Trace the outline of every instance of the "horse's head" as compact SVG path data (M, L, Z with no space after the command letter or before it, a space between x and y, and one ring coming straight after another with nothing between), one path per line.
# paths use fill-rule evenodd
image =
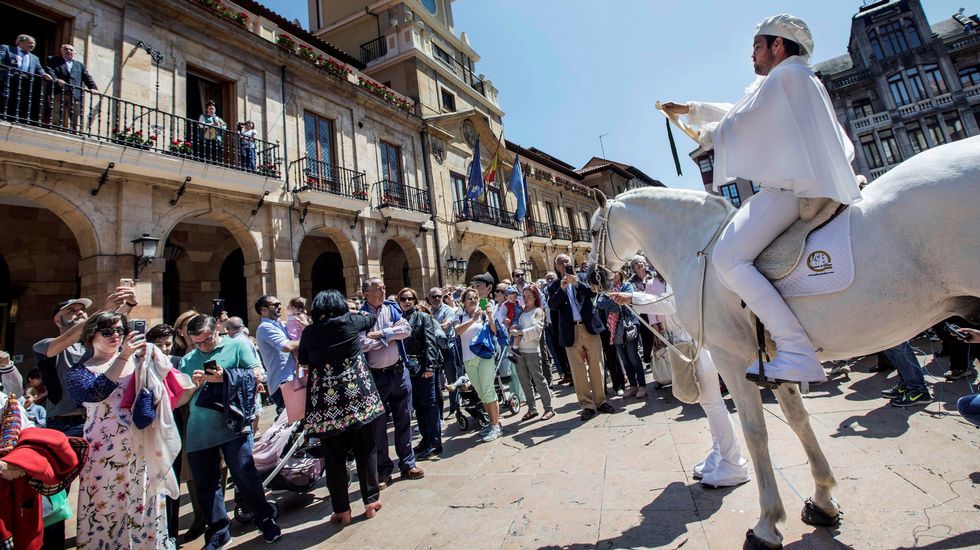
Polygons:
M595 289L600 292L610 290L612 283L612 273L617 270L638 251L632 251L627 255L622 257L616 252L622 252L611 245L609 230L609 216L612 206L617 204L615 199L609 201L601 191L595 189L594 194L598 207L597 211L593 214L590 228L591 232L592 246L588 259L587 282Z

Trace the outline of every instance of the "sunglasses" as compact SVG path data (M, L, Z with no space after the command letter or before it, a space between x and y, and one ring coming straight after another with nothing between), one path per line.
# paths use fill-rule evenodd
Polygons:
M281 302L276 302L274 303L268 303L263 307L272 308L277 308L282 306Z
M105 328L98 331L101 336L105 338L111 338L116 335L121 336L126 334L126 328L122 327L108 327L110 328Z
M403 296L398 299L402 302L414 302L416 298L409 296Z
M430 295L429 298L431 300L441 299L444 297L441 295Z
M200 348L206 346L209 342L213 341L216 333L212 332L210 336L205 339L201 341L196 341L192 340L192 345L196 348Z

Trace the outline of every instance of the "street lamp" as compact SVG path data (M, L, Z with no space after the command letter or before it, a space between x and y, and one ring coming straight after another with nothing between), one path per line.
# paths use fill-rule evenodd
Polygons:
M153 261L156 256L160 239L144 234L140 237L132 241L134 248L134 279L138 279L142 270Z
M526 273L530 273L533 268L533 263L526 259L522 261L519 264L522 270Z

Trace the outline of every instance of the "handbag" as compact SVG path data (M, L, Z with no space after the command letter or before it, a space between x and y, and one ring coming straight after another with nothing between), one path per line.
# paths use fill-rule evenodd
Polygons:
M469 345L469 349L477 356L484 359L492 359L494 356L495 348L493 335L489 323L485 323L481 330L473 339Z
M280 385L280 389L286 410L287 414L287 418L290 423L305 419L308 377L308 373L305 370L297 369L299 371L293 380L285 382Z
M155 406L152 392L147 388L147 380L150 375L147 371L149 367L149 353L140 368L142 372L142 378L139 390L134 400L131 412L134 424L139 429L144 429L152 424L156 416Z
M50 496L46 496L42 497L42 502L43 524L45 528L73 517L71 507L65 489Z

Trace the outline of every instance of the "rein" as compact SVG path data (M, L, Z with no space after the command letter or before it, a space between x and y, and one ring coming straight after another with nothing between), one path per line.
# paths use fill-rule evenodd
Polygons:
M704 289L708 264L709 251L721 235L734 215L734 212L728 214L715 231L711 238L705 246L697 252L698 261L702 263L701 278L699 287L698 332L694 346L693 357L688 357L678 349L664 336L654 328L629 304L625 305L637 318L646 327L669 349L676 354L687 364L693 364L698 358L703 347L704 321ZM605 246L608 241L617 262L625 263L615 250L609 237L608 227L609 223L609 201L600 216L600 226L597 234L599 245L596 255L597 259L596 264L599 268L611 273L606 266L605 257ZM657 301L671 297L674 293L670 293Z

